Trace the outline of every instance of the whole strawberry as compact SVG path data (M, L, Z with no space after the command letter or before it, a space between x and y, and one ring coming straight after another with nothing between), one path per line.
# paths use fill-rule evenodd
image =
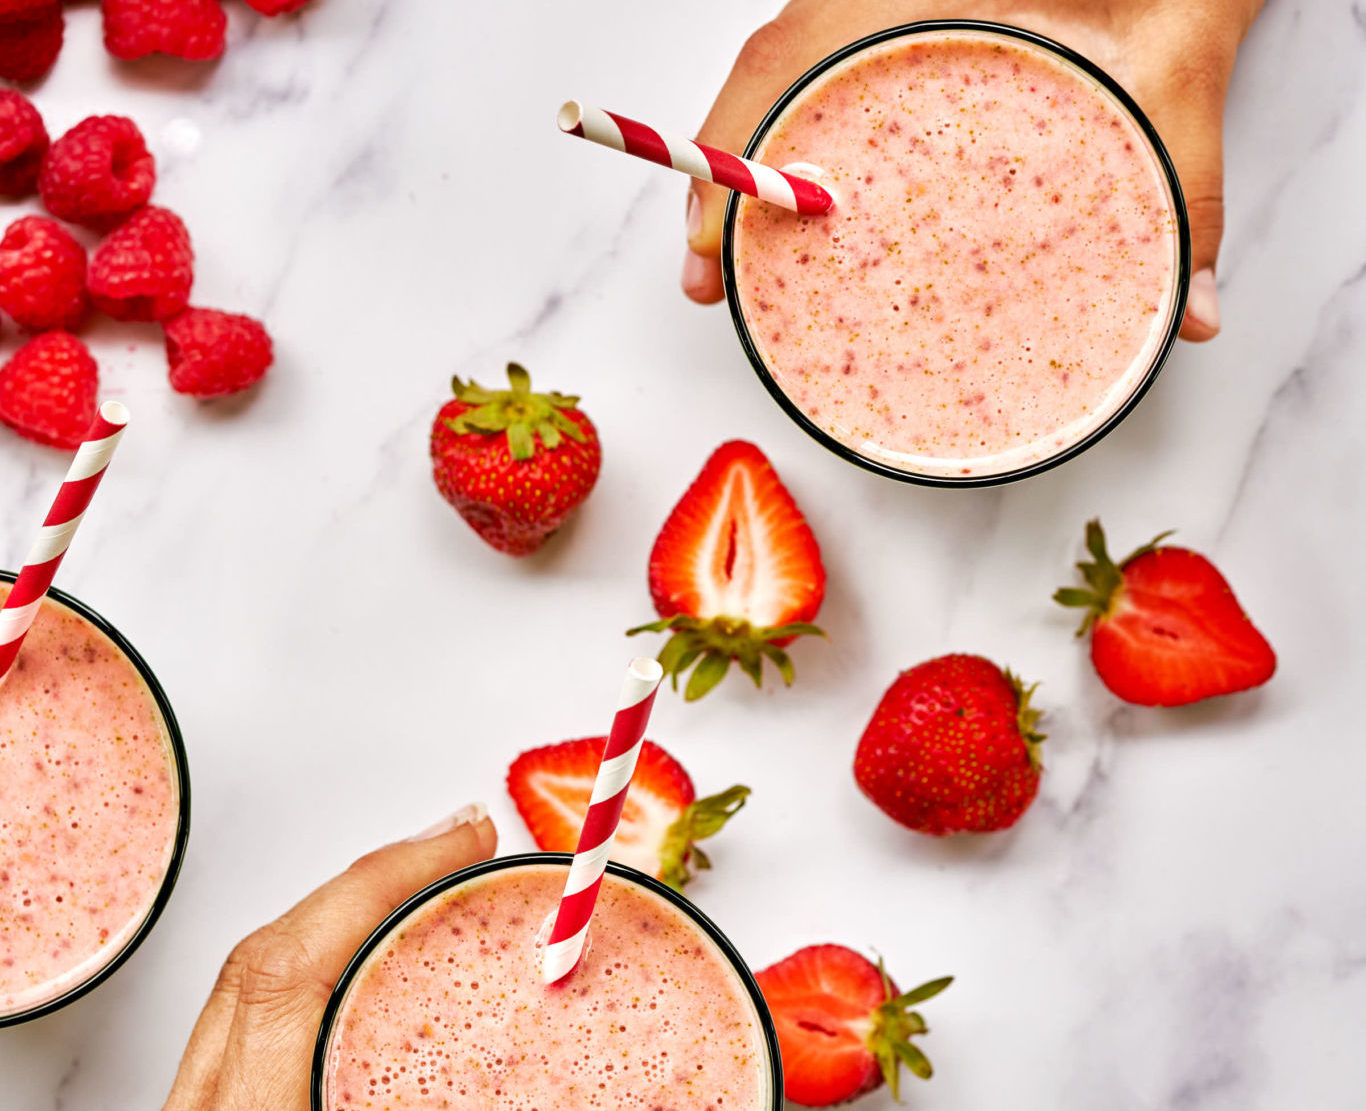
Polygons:
M49 146L49 137L41 117L30 101L15 89L0 89L0 194L13 198L28 196L34 191L43 157Z
M430 446L434 478L440 493L492 548L520 557L537 550L591 492L601 468L601 449L597 432L589 417L577 408L578 398L554 393L532 393L527 370L511 362L507 371L511 389L495 391L453 378L454 398L440 409L431 428Z
M1116 565L1107 552L1103 530L1096 519L1086 525L1086 546L1093 560L1077 563L1088 587L1059 589L1053 597L1059 604L1088 610L1077 635L1091 631L1091 658L1098 675L1114 694L1131 703L1155 706L1176 706L1252 688L1268 681L1277 667L1274 651L1242 609L1224 577L1203 555L1180 547L1160 545L1169 533L1161 534Z
M0 370L0 421L27 438L46 445L71 450L79 447L96 414L98 375L96 363L80 340L66 332L52 331L36 336L18 350Z
M31 331L76 328L86 316L88 305L85 286L86 256L84 248L56 221L41 216L25 216L10 224L0 242L0 307L22 327Z
M816 539L798 506L761 450L750 442L735 440L720 445L669 515L652 548L648 571L651 596L661 620L628 630L628 636L648 631L673 633L657 657L676 689L678 677L692 668L684 692L687 701L702 697L725 676L733 660L757 687L762 684L762 661L766 658L775 665L786 684L793 682L793 664L783 648L800 634L825 635L812 622L824 599L826 576Z
M854 766L855 779L865 795L898 823L931 835L1001 830L1015 824L1037 794L1042 769L1037 750L1044 738L1036 728L1041 713L1028 705L1034 687L1025 688L1015 676L978 655L953 654L933 659L900 674L881 700L858 745Z
M915 1076L928 1080L932 1074L931 1063L910 1039L929 1031L925 1021L913 1007L939 994L952 983L952 977L940 978L901 994L880 962L876 965L854 950L834 944L808 946L754 975L772 1014L779 1043L787 1100L804 1106L821 1107L846 1102L886 1084L894 1100L899 1098L900 1065L905 1064Z

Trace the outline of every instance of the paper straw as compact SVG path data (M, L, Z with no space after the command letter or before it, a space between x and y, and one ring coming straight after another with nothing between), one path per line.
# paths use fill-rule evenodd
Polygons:
M805 178L677 136L659 132L639 122L570 100L559 109L557 123L562 131L679 171L706 182L712 182L777 205L802 215L823 215L834 206L834 198L827 190Z
M599 764L589 806L543 958L543 975L546 983L554 983L572 971L582 953L591 917L641 746L644 732L663 671L655 659L637 658L630 662L618 702L618 708Z
M0 685L4 682L77 528L120 440L129 417L126 407L117 401L108 401L103 404L72 461L66 476L0 612Z

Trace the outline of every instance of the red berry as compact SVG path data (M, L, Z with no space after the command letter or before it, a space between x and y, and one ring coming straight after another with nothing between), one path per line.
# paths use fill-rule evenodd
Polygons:
M76 328L84 318L88 305L85 288L86 256L84 248L57 222L41 216L27 216L11 224L0 241L0 307L22 327L31 331Z
M1014 824L1035 799L1042 769L1037 750L1044 737L1036 730L1040 713L1028 705L1030 692L1016 677L979 656L956 654L932 659L900 674L883 696L857 747L854 768L855 779L866 796L899 824L930 835L1001 830Z
M81 121L54 142L43 160L37 187L47 210L61 219L106 230L149 201L156 180L155 163L135 122L120 116L94 116Z
M595 426L577 404L578 398L557 393L532 393L525 368L509 363L510 390L486 390L475 383L453 379L455 397L440 409L431 428L430 445L434 479L440 492L474 530L495 549L518 557L539 549L592 491L601 467L601 448Z
M52 67L61 49L64 33L64 18L60 3L52 2L28 10L14 16L0 18L0 77L18 83L30 83L44 76Z
M929 1031L925 1020L912 1008L942 992L953 980L946 976L901 994L883 967L842 945L826 944L806 947L754 975L772 1013L783 1065L785 1096L793 1103L817 1108L845 1102L887 1083L894 1100L899 1098L900 1069L903 1064L923 1080L932 1076L931 1064L911 1039Z
M750 789L738 785L716 795L698 799L687 771L661 747L646 739L642 746L612 845L611 858L655 876L677 890L687 883L696 868L710 868L710 861L694 842L715 834L745 804ZM509 768L506 787L538 847L548 851L574 851L588 811L598 768L608 738L599 736L545 746L523 752Z
M27 98L17 91L10 89L0 89L0 194L14 198L25 197L34 191L42 159L49 146L49 137L39 113Z
M191 308L164 322L170 384L178 392L201 398L220 397L240 391L259 381L274 360L271 337L259 322L247 316L200 308Z
M221 56L225 43L226 17L218 0L102 0L105 45L110 54L124 60L132 60L154 53L168 54L189 60L208 60Z
M764 657L772 661L787 684L793 681L793 666L783 648L799 635L822 632L812 624L824 599L826 576L816 538L796 503L761 450L750 442L735 440L719 446L671 512L653 545L648 568L650 591L660 620L629 631L673 632L658 658L674 682L692 666L685 689L686 701L702 697L724 677L733 659L759 687Z
M1142 705L1175 706L1250 689L1269 681L1276 669L1276 654L1242 609L1225 578L1205 556L1184 548L1160 545L1166 532L1116 564L1109 555L1098 519L1086 526L1086 545L1093 559L1077 564L1088 587L1067 587L1055 592L1054 599L1061 604L1088 610L1077 635L1090 631L1092 665L1106 686L1122 700Z
M292 12L301 8L310 0L247 0L248 4L259 13L271 17Z
M193 281L193 253L187 229L177 215L163 208L149 206L137 212L104 239L90 258L86 285L97 308L116 319L134 321L166 320L186 308Z
M46 445L73 450L79 446L95 417L97 408L98 373L96 363L80 340L66 332L52 331L35 337L22 347L0 370L0 420L25 437Z

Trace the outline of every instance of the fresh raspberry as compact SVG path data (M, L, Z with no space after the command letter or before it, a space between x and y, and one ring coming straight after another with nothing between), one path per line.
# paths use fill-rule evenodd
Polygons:
M84 248L57 222L44 217L28 216L11 223L0 243L0 307L22 327L31 331L58 329L73 330L83 321L88 307L85 285L86 255Z
M310 0L247 0L248 5L265 16L272 17L295 11L304 6Z
M0 17L0 77L18 83L30 83L49 73L61 49L64 33L64 17L60 3L50 2L15 15Z
M0 420L27 438L46 445L73 450L79 446L95 418L98 378L96 363L80 340L66 332L52 331L35 337L22 347L0 370Z
M154 53L167 54L190 60L207 60L219 57L224 50L226 17L218 0L102 0L105 45L110 54L123 60L132 60Z
M94 116L81 121L54 142L42 162L38 186L43 203L53 215L72 222L107 230L148 201L156 181L155 163L135 122L122 116Z
M49 137L39 113L24 95L12 89L0 89L0 194L14 198L25 197L34 191L42 158L49 146Z
M193 281L193 252L186 226L173 212L150 205L134 214L101 242L90 259L87 274L87 288L96 307L115 319L133 321L166 320L186 307Z
M191 308L164 322L170 384L175 391L201 398L219 397L240 391L259 381L273 361L273 342L262 324L248 316L201 308Z

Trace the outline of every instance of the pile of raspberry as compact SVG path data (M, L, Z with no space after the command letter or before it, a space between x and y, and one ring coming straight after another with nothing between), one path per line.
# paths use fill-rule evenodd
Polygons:
M156 52L191 60L212 60L223 54L227 19L219 0L101 0L105 48L116 58L130 61ZM22 84L38 80L52 68L63 42L65 25L61 0L0 0L0 77ZM300 9L307 0L245 0L253 9L269 17Z
M171 388L197 398L221 397L248 388L263 376L273 360L272 342L263 325L248 316L190 306L194 258L188 233L178 215L149 203L156 178L154 161L136 124L120 116L89 117L51 143L39 113L27 98L12 90L0 90L0 195L21 199L36 191L50 215L104 235L91 254L58 220L29 214L11 223L0 241L0 307L22 330L35 334L0 369L0 421L27 438L67 450L78 446L97 412L98 373L94 359L76 334L94 309L116 320L158 322L163 330Z

